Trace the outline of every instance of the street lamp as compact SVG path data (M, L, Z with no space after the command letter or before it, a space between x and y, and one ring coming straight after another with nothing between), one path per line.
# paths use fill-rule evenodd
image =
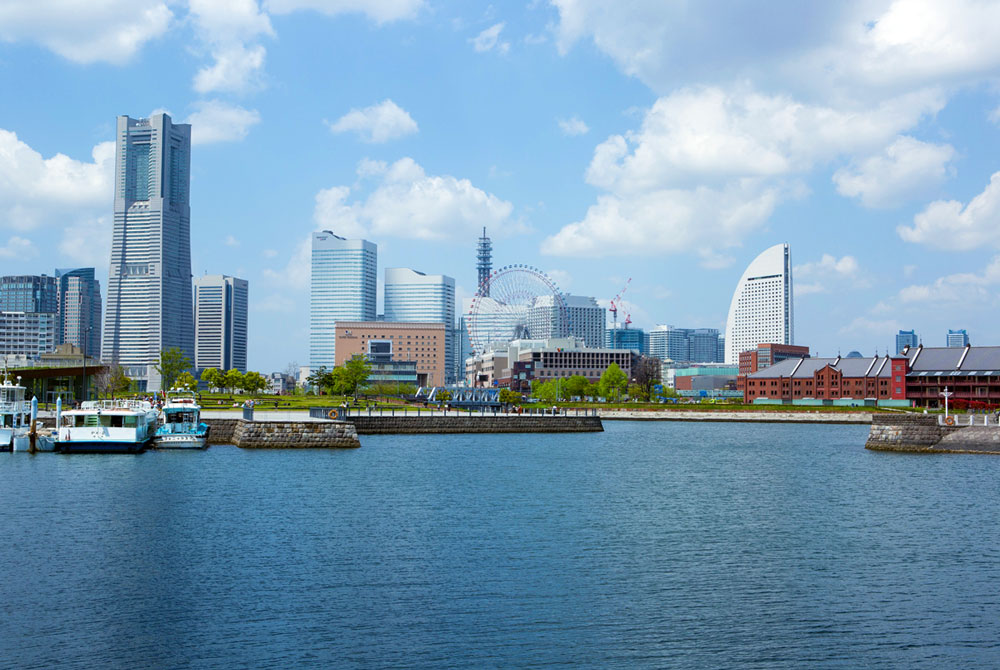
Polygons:
M954 392L950 392L946 386L943 392L938 393L940 396L944 397L945 403L945 417L947 420L948 414L948 401L951 396L954 395Z

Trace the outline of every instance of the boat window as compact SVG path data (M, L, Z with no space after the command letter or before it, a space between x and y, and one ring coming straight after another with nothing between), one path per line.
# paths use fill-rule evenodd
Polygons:
M137 423L137 416L125 416L124 419L124 427L136 427Z
M113 415L111 418L111 427L123 427L123 416L119 415Z
M75 419L75 427L84 427L87 423L88 418L97 418L95 417L89 417L85 415L78 415L74 417L70 417L70 419ZM92 426L97 424L91 423Z
M13 415L3 415L3 425L6 427L12 427Z

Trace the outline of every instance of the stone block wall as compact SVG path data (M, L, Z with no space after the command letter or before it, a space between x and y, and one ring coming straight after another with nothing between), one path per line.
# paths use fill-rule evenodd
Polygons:
M383 434L437 434L460 433L556 433L579 432L603 432L603 426L599 416L533 416L515 415L507 416L473 415L469 416L353 416L345 419L355 425L358 435Z
M205 419L211 427L210 436L210 444L233 444L242 448L354 448L361 447L357 431L352 424L345 422L264 421L251 422L240 419Z
M937 415L907 414L873 414L869 436L865 446L869 449L876 450L913 452L920 451L936 451L936 447L944 436L960 429L956 427L939 426Z

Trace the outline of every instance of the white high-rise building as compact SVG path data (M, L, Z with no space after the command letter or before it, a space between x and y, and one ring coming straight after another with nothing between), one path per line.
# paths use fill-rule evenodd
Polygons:
M113 233L102 354L103 360L120 362L129 376L136 379L149 390L159 390L159 378L154 366L162 349L178 348L189 360L193 360L194 340L190 251L190 216L189 197L191 125L173 124L168 114L158 113L145 120L119 116L117 122Z
M312 233L312 242L310 312L310 369L315 372L322 367L335 368L335 321L376 321L377 247L374 243L361 239L347 240L328 231Z
M565 314L553 295L545 295L537 297L528 311L527 320L528 335L533 339L546 339L558 337L574 336L584 341L586 347L599 348L604 347L606 320L606 310L597 304L596 298L591 297L563 294L566 307Z
M752 261L740 279L732 298L725 331L726 363L732 365L738 364L740 352L756 348L760 343L794 344L794 327L791 251L787 244L778 244L767 249Z
M195 324L195 366L199 371L211 367L221 370L236 369L244 373L247 371L248 293L248 284L246 280L224 275L205 275L194 280Z
M409 322L444 323L447 327L445 337L446 383L454 383L453 367L450 363L454 358L455 339L452 332L455 322L455 283L453 278L443 275L430 275L407 268L386 268L384 279L384 319L388 322Z

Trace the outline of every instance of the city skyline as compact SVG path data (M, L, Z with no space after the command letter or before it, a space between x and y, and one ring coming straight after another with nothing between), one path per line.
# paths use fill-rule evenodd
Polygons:
M1000 202L1000 99L994 86L1000 55L977 28L998 18L995 5L959 2L931 8L914 2L842 3L830 8L781 3L762 40L734 29L747 21L745 8L634 3L604 20L595 5L561 0L498 8L451 2L371 2L359 11L244 2L222 17L201 5L142 0L76 16L35 2L0 20L0 86L18 92L0 112L0 175L0 250L9 274L38 274L41 266L97 268L104 287L113 220L114 115L148 117L163 109L192 126L191 236L194 273L225 271L253 282L249 365L270 370L308 361L308 237L317 228L379 244L379 273L397 265L455 277L457 305L476 289L475 243L486 225L497 264L528 263L552 275L567 293L597 297L603 307L633 277L625 305L638 328L666 323L723 329L734 280L761 250L785 241L795 248L796 339L821 353L885 351L900 328L940 334L960 323L974 344L988 343L997 328L998 234L991 222ZM942 39L926 41L921 26L933 26ZM966 45L959 56L947 44Z

